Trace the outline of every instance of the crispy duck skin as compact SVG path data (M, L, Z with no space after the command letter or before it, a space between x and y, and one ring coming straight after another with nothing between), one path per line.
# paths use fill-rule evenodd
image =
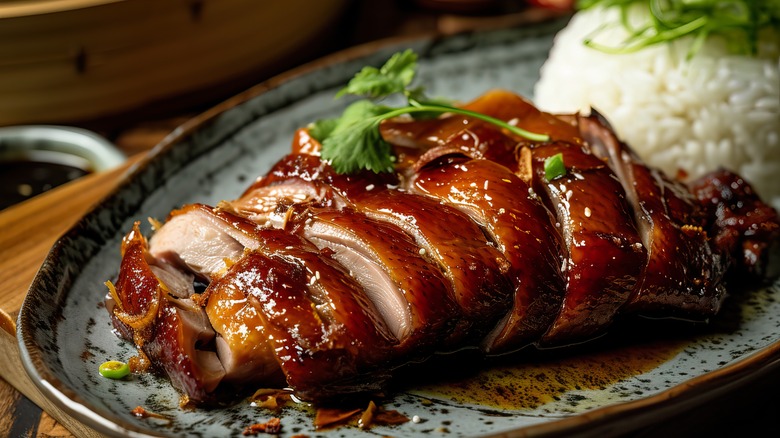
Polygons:
M511 305L512 293L511 280L506 276L510 264L500 251L488 242L481 229L463 212L429 197L411 194L394 190L373 190L350 198L356 208L372 218L394 224L413 236L422 253L436 261L450 282L455 299L460 308L460 323L446 344L476 342L490 330Z
M760 284L771 278L776 278L780 273L780 216L777 211L762 201L743 178L722 168L691 182L691 190L706 212L704 217L708 220L702 225L708 230L715 247L719 249L728 263L728 276L745 286Z
M348 205L374 220L393 224L413 237L420 250L428 259L436 262L451 284L451 290L460 309L460 322L448 342L455 342L466 336L473 337L484 335L503 314L503 310L511 301L511 283L506 274L509 264L501 252L488 242L482 230L462 212L429 197L411 194L394 189L398 184L398 180L386 175L367 174L364 178L336 174L315 155L292 154L281 160L269 173L270 177L259 180L245 195L252 196L266 184L272 187L287 184L299 184L299 180L303 179L318 186L322 194L320 204L330 207ZM453 226L443 227L440 222L443 217ZM229 205L247 205L241 199ZM310 198L306 201L319 201Z
M349 205L349 196L374 188L397 188L400 183L398 175L391 173L378 174L368 171L355 175L339 175L318 157L319 143L306 146L296 146L293 150L304 150L317 153L296 153L288 154L275 164L267 174L259 178L237 199L220 203L222 207L255 222L277 228L284 228L290 206L308 203L316 203L319 207L339 209ZM305 130L300 130L295 139L304 138L311 142L317 142L304 134Z
M298 215L297 223L289 225L321 249L330 249L333 258L341 263L361 284L381 314L399 343L398 349L410 357L428 354L449 335L461 312L455 300L448 281L436 264L423 255L412 237L393 224L375 220L351 208L338 210L327 209L307 209Z
M564 142L553 142L534 147L532 151L532 165L534 177L533 190L545 199L549 209L557 213L557 223L566 247L565 260L566 292L560 313L542 340L546 343L560 344L562 340L570 341L583 340L601 333L616 317L618 311L628 299L646 262L647 255L639 237L621 185L614 174L604 162L579 146ZM546 181L544 160L560 153L567 170L566 175Z
M257 309L248 299L244 290L229 277L227 279L221 278L212 281L208 288L208 300L205 308L210 324L218 334L215 344L216 351L225 371L224 382L239 385L282 384L284 380L274 354L267 340L267 334L264 328L264 322Z
M635 219L644 245L648 252L648 261L632 294L625 306L624 312L650 315L676 316L694 319L705 319L716 313L726 295L723 279L727 264L727 259L711 248L706 231L702 228L704 215L690 191L682 183L669 179L658 170L649 167L624 143L620 141L602 116L595 111L588 117L581 117L579 124L585 138L591 146L593 151L609 161L611 166L619 176L633 209Z
M437 352L472 347L489 354L504 354L532 344L545 348L583 341L603 333L617 318L637 313L703 319L718 312L727 281L760 281L777 274L766 270L778 253L780 222L777 212L760 200L742 178L724 171L705 176L688 187L645 165L599 116L556 116L540 111L524 98L501 90L488 93L463 107L551 136L548 142L525 141L484 122L451 114L430 120L402 118L382 122L380 132L396 151L396 172L340 175L318 156L321 146L304 127L296 132L292 150L234 200L221 201L215 208L193 203L173 212L147 243L137 224L123 241L120 274L106 304L118 333L138 346L141 365L145 358L194 403L211 403L220 393L286 384L303 400L325 402L384 390L394 368ZM545 159L561 153L567 173L546 179ZM202 293L195 293L193 282L209 283Z
M457 155L443 157L429 163L420 170L410 185L410 190L442 199L466 213L486 231L510 264L508 274L514 285L512 309L484 340L482 349L491 354L511 351L536 341L544 334L557 315L563 298L564 285L561 270L561 241L548 212L538 200L529 194L529 186L504 166L487 160L471 159Z
M347 395L381 390L390 370L377 367L392 358L392 348L397 342L379 316L378 312L361 287L345 270L326 254L322 254L315 246L296 235L282 230L269 229L258 231L263 244L260 250L249 252L232 266L220 282L230 282L244 292L259 314L272 349L289 385L304 399L324 400L341 398Z
M213 393L224 376L224 371L215 353L199 347L213 341L214 333L203 309L188 297L177 297L172 290L154 274L161 269L170 273L171 269L152 266L149 261L154 259L149 255L147 243L137 222L122 242L123 256L117 281L113 292L107 299L107 304L114 326L121 335L135 344L141 355L132 362L134 368L146 368L149 364L168 376L174 386L188 396L189 400L196 403L206 403L214 401Z
M279 367L267 343L262 321L253 305L248 301L244 293L232 283L218 281L230 265L243 256L245 250L258 249L262 243L256 235L258 225L241 217L201 204L191 204L172 212L163 226L155 232L149 242L149 254L160 260L166 260L206 281L210 281L207 294L195 297L204 307L210 325L216 333L214 348L224 369L224 383L237 385L283 381Z
M458 153L503 164L524 179L532 181L532 188L544 199L549 210L557 215L557 222L564 241L563 264L566 285L563 306L553 325L543 339L544 343L559 344L583 340L600 333L613 321L641 273L646 254L639 238L622 189L613 172L600 160L589 153L574 119L570 122L540 111L529 102L511 93L496 91L486 94L464 107L507 121L522 120L523 127L551 135L552 142L538 145L533 142L513 140L494 127L462 117L449 117L443 120L397 122L383 128L391 142L404 145L405 151L414 150L416 154L405 159L411 167L419 169L437 156ZM580 179L568 180L569 187L544 182L544 159L559 152L564 153L564 164L576 166ZM532 166L523 157L532 157ZM403 128L408 129L408 134L402 136ZM523 148L532 153L522 154Z
M257 179L244 193L239 199L249 196L256 189L300 182L313 183L320 203L327 201L329 205L336 207L341 206L331 197L338 196L347 199L354 195L369 191L372 187L383 188L397 188L401 183L398 174L389 172L383 173L376 173L369 171L363 171L353 175L337 174L327 163L322 161L318 153L292 153L284 157L274 165L267 175ZM322 190L331 190L335 193L326 193ZM297 197L297 203L306 202ZM313 149L317 146L312 146L306 149Z

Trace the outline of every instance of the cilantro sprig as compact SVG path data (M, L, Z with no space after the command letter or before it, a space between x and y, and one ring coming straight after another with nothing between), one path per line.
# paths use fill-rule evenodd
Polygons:
M337 98L347 95L355 95L365 97L348 106L339 118L320 120L309 126L310 134L322 144L321 157L329 162L337 173L350 174L366 169L377 173L393 171L394 163L392 148L381 136L378 125L384 120L406 114L418 117L432 117L444 113L455 113L479 119L507 130L516 135L535 141L548 141L550 136L530 132L484 114L456 107L448 102L427 98L422 87L410 88L417 69L417 55L411 49L394 54L381 68L366 66L352 78L347 85L336 94ZM408 105L397 108L385 106L375 102L395 94L401 94L405 99Z

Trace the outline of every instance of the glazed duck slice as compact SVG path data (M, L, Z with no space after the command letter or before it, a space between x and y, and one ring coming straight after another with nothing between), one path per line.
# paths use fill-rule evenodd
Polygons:
M564 285L561 269L561 243L550 214L537 198L530 195L528 185L504 166L487 160L471 159L460 156L447 156L431 162L419 170L411 185L411 190L441 199L463 211L482 227L510 264L508 275L514 285L514 301L511 309L483 342L483 349L490 354L503 353L520 348L538 340L548 329L557 315L563 299Z
M463 212L429 197L393 190L372 190L351 196L349 200L356 209L373 219L396 225L414 238L421 254L437 263L450 283L455 300L460 308L461 318L458 326L448 341L448 345L457 342L476 342L490 330L511 305L512 295L511 283L506 275L510 265L501 252L489 242L480 228ZM408 273L414 275L413 270Z
M297 232L321 249L330 251L332 258L341 263L361 285L382 316L390 331L399 342L398 353L410 356L424 356L449 335L460 312L450 289L449 283L437 265L424 255L412 237L393 224L372 219L350 208L339 210L320 210L306 209L305 213L298 213Z
M263 243L260 249L248 253L231 267L218 283L232 283L236 289L241 290L256 310L263 324L263 331L289 386L303 399L320 401L380 390L389 376L389 369L380 367L392 359L392 348L397 342L387 328L377 310L358 283L334 260L320 252L315 246L296 235L282 230L260 230L258 235Z
M309 153L294 153L286 156L276 163L267 175L257 179L239 198L231 201L221 201L220 207L263 225L279 228L284 228L290 214L289 207L294 205L316 203L319 207L339 209L349 204L347 198L353 194L376 188L399 187L399 181L396 174L390 173L378 174L369 171L354 175L337 175L328 164L320 159L318 155ZM301 146L294 148L312 152L318 145ZM304 135L305 130L299 130L298 138Z
M191 297L193 292L192 277L179 272L171 266L156 260L149 254L147 242L137 222L122 243L122 260L119 273L115 286L111 286L107 304L114 326L121 335L135 344L140 355L130 362L135 371L141 371L150 365L167 376L175 387L183 393L188 400L197 403L206 403L214 401L213 392L222 380L225 372L215 352L200 348L212 344L215 334L204 311Z
M285 382L271 345L267 341L267 334L264 327L264 322L257 309L248 299L242 285L235 282L232 274L222 276L211 282L204 293L205 307L209 322L218 335L215 340L215 349L225 371L224 383L237 386L252 385L279 385Z
M723 257L728 267L727 276L741 286L748 287L765 283L767 279L776 278L780 273L780 216L776 210L761 200L745 179L725 169L720 169L691 182L691 189L705 213L705 228L711 237L713 245Z
M727 264L727 259L712 251L707 233L702 227L703 214L700 207L687 187L665 176L661 171L649 167L624 143L619 140L613 130L598 113L594 112L588 117L582 117L579 124L584 137L590 144L594 152L608 160L621 181L633 210L634 216L644 245L648 252L647 264L625 308L625 312L652 315L675 316L698 319L704 319L717 313L725 296L725 288L722 281Z
M217 333L212 343L224 370L224 383L237 385L250 383L279 381L279 368L265 340L262 323L255 309L241 291L224 282L212 281L222 276L230 265L241 258L247 249L257 249L261 243L255 235L256 224L250 221L202 204L190 204L172 212L167 220L149 239L149 254L158 261L167 261L191 273L202 281L211 282L204 296L193 296L198 304L205 309L208 325ZM188 288L193 289L193 280L190 276Z
M533 190L545 199L549 209L557 214L557 224L563 237L565 252L566 293L560 313L543 339L544 343L555 344L584 340L600 333L613 321L633 290L646 262L647 255L634 224L633 217L621 184L605 162L590 153L581 146L563 142L553 142L532 148ZM549 182L545 175L545 159L561 153L567 173Z

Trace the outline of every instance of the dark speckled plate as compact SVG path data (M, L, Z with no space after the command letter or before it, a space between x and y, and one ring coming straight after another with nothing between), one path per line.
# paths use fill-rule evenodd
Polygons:
M137 219L165 218L169 210L190 202L212 203L238 196L251 180L263 173L289 149L294 129L311 121L339 113L346 103L332 96L362 65L376 65L401 48L410 47L422 55L419 79L433 94L469 100L492 88L507 88L529 97L556 32L565 23L554 22L520 28L431 39L392 42L350 50L264 83L184 125L156 148L153 157L138 167L119 189L88 214L54 246L31 287L19 317L19 342L25 367L42 391L65 411L99 431L118 436L239 436L244 427L279 414L286 434L315 434L310 411L294 405L274 414L243 402L219 410L179 410L177 393L165 381L148 375L117 382L99 377L97 368L104 360L128 358L135 352L112 333L108 315L101 303L106 292L104 281L117 275L120 239ZM377 427L368 432L348 427L330 431L340 436L445 434L452 436L582 433L602 436L641 426L719 394L723 389L774 368L780 357L780 288L776 285L732 301L725 313L709 325L670 324L654 321L628 325L618 331L632 336L612 336L576 350L543 353L525 352L489 366L471 367L468 357L450 356L437 359L435 367L421 367L408 374L385 405L420 420L393 427ZM131 412L137 405L166 416L170 421L134 417ZM491 397L477 396L476 387L486 387ZM449 371L462 368L460 373L431 373L430 368Z

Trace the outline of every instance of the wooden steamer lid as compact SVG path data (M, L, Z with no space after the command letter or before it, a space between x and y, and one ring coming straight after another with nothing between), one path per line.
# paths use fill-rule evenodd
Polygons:
M35 123L70 123L104 117L197 92L207 92L210 88L273 66L300 52L322 35L345 10L348 0L12 0L0 3L0 125ZM189 96L189 100L197 102L197 96Z

